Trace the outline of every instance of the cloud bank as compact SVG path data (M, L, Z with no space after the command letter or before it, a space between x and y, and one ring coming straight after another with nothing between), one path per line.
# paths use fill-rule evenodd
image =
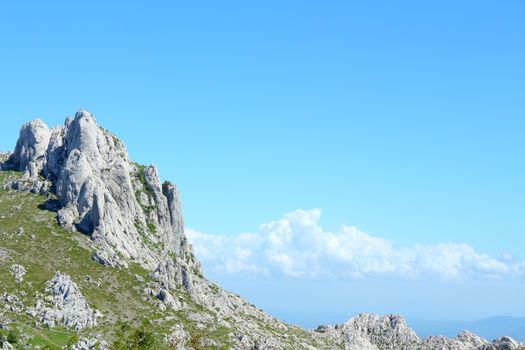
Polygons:
M411 279L424 278L438 278L447 280L466 278L498 278L514 276L521 276L525 274L525 262L516 261L510 255L499 259L479 252L467 244L447 243L432 245L417 244L409 247L395 247L391 241L365 233L354 227L344 226L336 232L325 231L319 224L321 209L304 210L298 209L287 214L283 218L260 225L258 232L233 235L216 235L204 233L191 229L185 230L206 270L216 273L237 274L282 274L298 278L355 278L378 277L399 277Z

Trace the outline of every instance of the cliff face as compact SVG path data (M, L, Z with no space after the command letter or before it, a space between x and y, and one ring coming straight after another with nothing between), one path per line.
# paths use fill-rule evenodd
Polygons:
M180 200L176 187L168 182L161 184L156 166L143 167L130 161L123 143L112 134L97 125L95 118L90 113L81 110L72 118L68 118L63 125L50 129L41 120L34 120L23 125L14 151L3 167L23 171L22 179L12 183L13 188L24 189L43 194L54 194L59 202L53 209L57 210L57 221L62 227L90 235L98 246L93 258L103 264L115 266L127 266L129 261L135 261L152 270L170 260L175 260L180 267L201 270L185 237ZM50 208L54 202L49 200Z
M94 337L81 339L75 349L106 348L113 330L105 328L117 318L145 317L153 321L164 337L171 342L170 349L190 349L194 338L190 333L195 329L207 330L210 338L201 340L208 348L256 349L437 350L485 350L524 349L508 337L489 342L465 331L453 339L442 337L419 338L400 316L360 315L341 325L320 327L311 332L282 322L204 278L199 264L185 235L180 199L176 186L168 182L161 183L156 166L140 166L130 160L123 143L108 131L100 127L90 113L81 110L62 125L51 129L39 119L23 124L14 152L0 154L0 170L15 170L21 173L0 172L0 303L13 321L28 322L24 315L29 315L37 325L71 327L77 330L96 329ZM34 203L44 198L47 211L34 211ZM52 214L63 233L56 234L55 225L45 221ZM10 323L3 323L4 314L0 311L0 329ZM141 273L131 272L135 264L140 265ZM30 200L24 197L26 192L34 192Z

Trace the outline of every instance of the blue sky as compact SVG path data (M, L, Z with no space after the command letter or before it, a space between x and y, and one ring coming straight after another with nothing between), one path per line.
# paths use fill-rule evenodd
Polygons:
M470 319L498 314L525 315L519 295L525 293L524 277L514 272L489 277L472 273L472 261L485 263L483 255L512 267L525 260L525 203L525 26L523 19L525 4L521 1L322 1L209 2L139 1L42 2L28 1L0 3L0 118L0 149L13 149L20 124L37 116L54 126L81 107L93 112L100 123L123 139L132 157L139 162L157 164L164 179L172 179L181 189L187 226L199 233L234 240L243 232L263 235L259 225L284 219L298 209L321 209L314 231L325 237L328 233L347 243L342 225L354 226L369 237L391 243L393 254L379 258L393 266L398 254L422 257L443 243L465 244L474 251L455 278L446 278L431 268L411 270L411 276L398 272L354 275L369 268L344 258L333 260L302 241L301 230L288 248L297 251L296 243L320 261L320 269L352 270L354 274L303 276L288 273L257 254L268 248L267 242L252 248L250 264L269 271L264 277L255 272L220 270L224 260L203 258L208 274L278 316L303 324L339 321L361 311L400 312L414 318ZM316 303L319 293L333 295L328 302ZM468 294L470 301L458 308L457 299ZM378 302L377 291L393 290ZM208 248L209 240L200 240L200 250ZM310 260L300 268L313 268Z

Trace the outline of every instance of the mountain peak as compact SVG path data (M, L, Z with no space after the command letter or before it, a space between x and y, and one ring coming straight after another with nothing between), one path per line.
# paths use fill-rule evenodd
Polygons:
M157 169L154 165L142 166L131 161L122 142L112 134L98 125L95 118L90 112L80 109L73 118L68 118L63 125L50 129L40 120L33 120L22 126L15 150L6 162L9 168L23 172L22 178L12 184L12 188L23 189L44 194L52 194L58 196L57 220L60 225L69 230L76 230L90 235L99 248L94 256L95 261L114 266L125 266L132 260L152 270L156 269L171 253L175 256L194 256L185 238L180 200L175 185L161 185ZM177 263L184 265L191 263L195 268L200 269L193 259L188 260L178 259Z

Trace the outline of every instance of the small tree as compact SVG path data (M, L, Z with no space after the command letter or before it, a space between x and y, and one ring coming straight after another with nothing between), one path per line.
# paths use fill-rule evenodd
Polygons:
M16 344L19 342L20 338L20 332L16 329L12 328L14 329L9 330L9 331L6 338L7 342L11 344Z
M115 340L110 347L111 350L157 350L160 348L160 344L154 333L148 329L150 325L148 321L143 321L139 327L132 327L125 323L119 322L119 326L117 331Z
M204 350L203 339L203 335L202 331L195 327L193 327L189 329L189 339L187 343L187 346L194 350Z

